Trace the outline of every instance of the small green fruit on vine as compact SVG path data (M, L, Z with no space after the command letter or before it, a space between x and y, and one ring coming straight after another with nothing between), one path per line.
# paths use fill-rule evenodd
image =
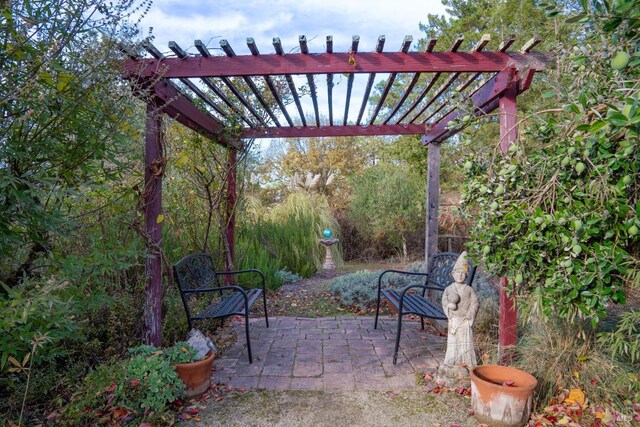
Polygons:
M629 228L628 233L630 236L634 236L638 234L638 227L635 225L633 225Z
M624 179L622 180L624 185L629 185L632 181L632 180L631 176L628 175L622 178Z
M575 169L578 174L580 174L585 171L586 166L584 163L580 162L579 162L575 165Z
M497 210L499 206L497 202L495 201L490 204L490 208L493 210Z
M523 275L521 274L517 274L515 277L515 283L517 284L521 284L523 281Z
M624 51L621 51L616 53L612 59L611 64L612 69L617 70L622 70L628 65L630 57L628 53Z
M562 161L561 160L561 165L563 166L567 166L571 160L571 158L569 157L564 157Z
M490 247L487 245L486 244L483 248L482 253L485 255L489 254L490 250Z
M583 225L581 221L580 220L576 220L573 222L574 230L576 231L580 231L583 227Z
M582 247L579 245L574 245L572 249L572 253L577 256L578 255L582 252Z
M495 191L495 193L497 196L502 195L505 191L505 189L503 185L501 184L499 184Z
M576 152L576 148L575 147L571 147L567 150L568 154L572 155Z
M465 161L464 168L466 170L470 170L472 168L473 164L471 161L467 161L466 163Z

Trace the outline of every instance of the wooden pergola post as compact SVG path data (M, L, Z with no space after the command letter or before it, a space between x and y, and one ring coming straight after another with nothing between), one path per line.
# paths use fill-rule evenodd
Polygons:
M515 300L507 295L506 288L509 280L505 277L501 277L500 282L499 335L499 358L502 363L508 362L512 354L511 349L516 345L517 333L517 308ZM499 96L500 138L500 147L503 154L505 154L511 145L516 141L518 132L517 125L517 105L518 77L517 74L510 86Z
M227 179L226 208L226 225L225 236L227 243L227 253L225 259L225 265L226 271L230 271L234 270L235 256L234 240L235 232L235 224L236 192L237 182L236 184L237 174L237 150L234 146L229 146L228 150L227 171L228 175ZM232 276L225 276L225 283L229 284L234 281Z
M427 181L426 200L426 223L425 246L425 271L428 271L430 261L432 256L438 252L438 239L439 219L438 215L439 203L440 177L440 144L436 142L428 143ZM423 145L426 139L423 135Z
M155 97L147 103L146 117L145 154L145 183L143 196L146 240L147 249L146 258L146 291L144 305L144 343L161 346L162 328L162 299L163 295L162 278L162 262L160 248L162 233L162 221L157 221L162 209L162 176L164 172L164 165L162 145L162 115L159 103Z

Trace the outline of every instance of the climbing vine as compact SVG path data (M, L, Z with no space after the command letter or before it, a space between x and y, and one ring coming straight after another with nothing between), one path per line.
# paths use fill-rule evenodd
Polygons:
M523 132L517 144L513 145L505 156L496 155L494 160L470 159L465 165L470 177L466 184L464 196L467 210L477 215L471 250L494 274L509 277L511 291L524 302L527 309L568 319L587 318L595 325L612 303L625 304L625 287L629 282L638 285L640 225L639 211L640 143L638 137L640 131L639 80L640 2L626 0L585 2L581 12L566 21L575 24L583 39L579 46L559 48L557 63L563 73L570 73L571 83L563 89L545 95L559 99L561 106L553 111L533 114L523 120ZM553 7L546 8L553 15Z

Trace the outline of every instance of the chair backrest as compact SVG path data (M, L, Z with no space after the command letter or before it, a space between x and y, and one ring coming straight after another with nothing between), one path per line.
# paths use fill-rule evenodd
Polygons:
M203 288L212 288L217 286L215 265L211 256L204 253L194 253L186 256L173 266L174 276L181 291Z
M454 281L451 275L452 269L460 254L451 252L442 252L444 253L439 253L433 256L429 265L429 279L435 282L443 288L446 287ZM467 263L469 264L469 273L465 282L467 285L471 285L474 277L476 268L471 261L467 259Z

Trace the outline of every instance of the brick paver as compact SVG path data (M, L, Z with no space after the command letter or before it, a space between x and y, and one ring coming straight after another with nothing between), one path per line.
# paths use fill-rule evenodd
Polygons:
M249 365L244 336L244 325L236 324L238 339L234 346L215 360L214 381L237 387L255 387L277 390L374 390L378 391L397 390L411 390L415 388L415 372L435 369L443 361L447 338L421 331L419 322L404 321L397 364L393 365L392 360L397 322L396 318L383 318L379 320L378 329L373 328L374 319L370 317L345 316L315 319L288 317L270 317L270 328L266 328L264 319L250 319L251 337L254 363Z

